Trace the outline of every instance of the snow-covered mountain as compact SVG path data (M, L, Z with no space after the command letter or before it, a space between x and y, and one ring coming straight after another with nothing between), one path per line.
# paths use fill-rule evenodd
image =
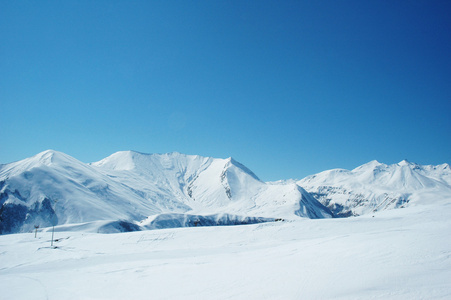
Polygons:
M100 221L105 232L181 226L239 224L255 223L283 218L287 219L299 217L316 218L343 217L360 215L386 209L399 208L414 204L418 201L438 201L442 199L451 199L451 171L449 165L423 166L405 161L392 165L387 165L373 161L351 171L340 169L331 170L307 177L299 181L262 182L253 172L232 158L221 159L176 153L158 154L145 154L132 151L121 151L97 162L87 164L61 152L49 150L18 162L0 165L0 233L11 233L32 230L36 224L43 228L55 224L62 225Z
M335 216L342 217L361 215L387 209L400 208L414 204L419 201L439 201L443 199L451 199L451 170L448 164L423 166L404 160L397 164L387 165L376 161L372 161L353 170L333 169L309 176L297 182L301 186L320 202L331 210Z
M147 220L149 216L154 216L152 226L156 228L162 225L155 224L155 219L165 223L169 218L187 226L183 221L189 219L188 214L204 220L204 216L212 216L205 224L217 223L224 224L224 220L229 220L231 224L262 221L268 219L302 217L315 218L332 217L331 212L296 183L264 183L248 169L231 158L219 159L177 153L159 154L146 154L130 151L118 152L98 162L85 164L66 154L52 150L48 150L21 161L0 166L0 233L9 233L32 230L36 224L43 227L55 224L69 224L105 220L111 220L114 228L118 226L125 230L139 226L139 222ZM156 218L160 213L166 217Z

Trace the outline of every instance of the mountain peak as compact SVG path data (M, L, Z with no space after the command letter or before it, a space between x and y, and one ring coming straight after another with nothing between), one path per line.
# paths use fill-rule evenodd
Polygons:
M63 153L57 151L52 149L48 149L48 150L43 151L35 155L34 157L41 159L50 158L48 157L53 157L55 155L62 155Z
M134 151L128 150L126 151L120 151L116 152L109 156L97 162L91 163L91 165L98 167L107 167L108 169L125 170L130 170L135 168L134 157L144 154Z
M37 154L36 155L36 156L45 155L50 155L56 153L58 153L58 151L52 149L48 149L46 150L45 150ZM59 153L61 153L60 151Z
M50 149L42 152L30 158L33 162L42 164L49 165L53 163L64 163L76 161L76 159L62 152L61 152L54 150Z
M226 159L228 168L229 167L232 166L234 166L240 169L258 181L261 181L251 170L242 164L231 157L230 157Z
M358 167L353 170L354 171L364 170L371 169L371 170L376 168L377 167L384 165L384 164L376 160L373 160L369 162L362 165Z
M76 159L62 152L57 151L49 149L41 152L31 157L4 165L0 165L2 166L0 173L0 176L11 177L16 175L30 170L34 168L39 168L44 166L51 167L58 167L65 168L68 166L72 166L76 165L79 166L84 164Z
M403 160L397 164L400 166L407 166L413 164L410 162L406 159Z
M211 158L194 155L188 155L177 152L147 154L135 151L130 150L126 151L119 151L99 161L89 164L96 167L100 167L113 170L140 170L146 172L152 172L158 169L172 169L185 166L197 162L201 162Z

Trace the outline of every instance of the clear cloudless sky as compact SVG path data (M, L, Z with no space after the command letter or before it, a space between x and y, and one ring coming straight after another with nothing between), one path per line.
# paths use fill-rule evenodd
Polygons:
M371 160L392 164L404 159L421 164L451 163L451 1L333 0L313 1L17 1L0 0L0 163L8 163L29 157L47 149L62 151L84 162L94 162L122 149L148 153L177 152L222 158L231 156L251 169L264 181L304 177L327 169L338 168L352 169Z

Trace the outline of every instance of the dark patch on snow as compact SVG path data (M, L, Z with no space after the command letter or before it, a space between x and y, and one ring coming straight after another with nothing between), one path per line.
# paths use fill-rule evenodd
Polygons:
M39 225L41 227L56 225L58 222L58 217L53 209L49 198L45 198L40 202L36 202L30 207L25 206L25 205L9 203L3 204L0 209L0 234L6 234L27 231L33 229L35 225Z
M220 176L221 180L221 182L225 190L225 192L228 198L231 199L232 197L232 195L230 187L227 181L227 169L224 169Z
M28 210L27 206L8 203L3 205L0 209L0 234L5 234L18 232L23 224L26 218Z
M298 186L298 189L302 196L301 197L299 205L300 205L300 209L296 211L294 215L303 216L303 208L305 208L305 212L309 218L314 219L324 218L324 212L334 218L333 212L327 207L320 202L311 194L305 191L305 190Z
M123 220L117 220L119 221L114 221L104 225L98 229L99 234L100 233L115 233L128 232L139 231L141 230L140 226L137 225L131 222Z
M6 201L8 198L8 193L6 192L2 192L4 193L0 193L0 205L3 205Z
M190 227L215 226L245 225L268 222L274 222L275 218L252 217L248 217L226 214L204 215L176 214L178 213L170 213L166 214L157 215L154 220L144 227L148 229L158 229L171 228Z

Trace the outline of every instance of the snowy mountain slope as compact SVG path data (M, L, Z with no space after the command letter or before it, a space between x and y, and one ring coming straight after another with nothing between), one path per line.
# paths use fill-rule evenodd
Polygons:
M425 199L437 201L451 196L451 174L449 165L421 166L406 161L393 165L387 165L374 161L352 170L332 170L313 175L297 182L293 181L264 183L247 168L233 159L220 159L176 153L156 154L145 154L132 151L118 152L98 162L85 164L61 152L48 150L21 161L0 166L0 233L9 233L32 230L35 225L45 226L103 221L108 221L112 224L123 224L131 228L141 228L139 223L149 217L161 214L180 220L180 214L203 216L222 214L239 218L294 219L298 217L323 218L359 215L381 210L402 207Z
M302 219L286 222L275 222L242 226L175 228L113 234L98 234L86 227L76 231L67 230L55 232L54 248L50 247L51 229L39 230L36 239L34 233L0 235L0 287L3 299L48 299L52 300L107 299L240 299L451 299L451 205L447 204L423 205L381 212L374 217L368 216L319 220Z
M0 171L0 196L1 206L0 213L1 221L0 226L1 232L15 232L19 230L27 231L34 227L34 225L49 226L54 222L59 224L74 223L106 219L140 219L161 210L151 202L142 201L141 195L128 186L119 183L81 162L63 153L52 151L46 151L32 157L12 164L3 165Z
M422 166L404 160L397 164L388 165L373 161L351 170L335 169L309 176L297 182L316 198L320 202L331 210L335 216L345 216L359 215L387 209L404 207L418 201L439 201L445 199L451 199L451 173L450 166L446 164L435 166Z
M0 166L0 233L8 233L32 230L34 225L49 226L54 223L63 224L90 222L100 220L125 220L137 223L151 215L169 213L187 213L200 215L223 214L272 218L292 218L296 216L315 218L331 216L330 212L296 184L268 184L261 181L249 169L232 159L217 159L177 153L159 154L145 154L132 151L124 151L116 153L98 162L85 164L61 152L47 150L28 159Z
M113 177L149 195L156 197L163 192L171 195L181 203L190 207L190 213L199 214L211 214L218 213L243 214L259 217L289 218L295 216L314 218L331 217L331 213L295 183L288 184L282 183L264 183L250 170L232 158L224 159L217 159L177 153L159 154L144 154L131 151L117 152L106 159L90 164L108 176Z

